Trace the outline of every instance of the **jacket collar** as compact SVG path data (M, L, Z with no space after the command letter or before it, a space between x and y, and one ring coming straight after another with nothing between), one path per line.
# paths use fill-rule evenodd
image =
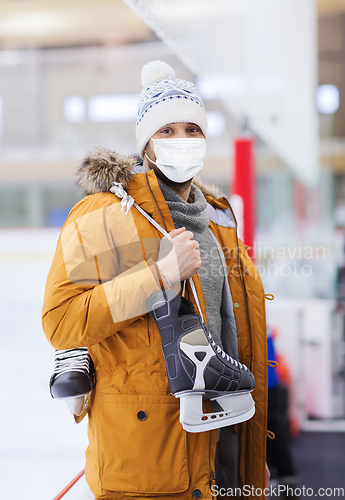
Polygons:
M108 192L113 182L118 182L122 184L125 190L131 189L135 189L145 183L147 188L147 183L140 174L147 174L148 178L155 185L153 179L156 176L152 170L148 171L143 167L143 161L139 155L123 155L117 152L104 148L98 147L87 154L77 172L77 184L82 191L84 195L94 194L100 192ZM219 191L216 187L205 183L199 178L194 178L193 183L202 191L205 196L208 195L213 198L217 198L221 195Z

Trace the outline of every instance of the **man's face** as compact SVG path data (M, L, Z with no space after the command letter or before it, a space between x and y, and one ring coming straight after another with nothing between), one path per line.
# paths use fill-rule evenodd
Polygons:
M168 124L160 128L152 137L152 139L187 138L191 138L204 139L205 137L201 130L199 126L193 123L185 122L177 122ZM168 184L172 182L167 179L158 168L146 159L145 154L153 161L156 162L156 158L153 141L150 139L146 145L144 151L144 163L149 169L153 169L156 173L157 177Z
M205 138L203 133L198 125L192 123L182 122L177 122L168 124L160 128L152 137L152 139L158 139L181 138ZM150 139L146 145L144 151L151 160L156 161L156 158L154 150L153 141Z

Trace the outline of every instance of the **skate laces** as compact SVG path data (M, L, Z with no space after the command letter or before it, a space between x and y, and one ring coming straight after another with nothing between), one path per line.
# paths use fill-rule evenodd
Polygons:
M213 339L212 341L212 336L210 332L208 332L208 336L211 346L215 348L218 354L221 354L223 359L225 359L225 358L237 367L246 371L248 370L247 366L241 363L227 354Z
M53 375L58 376L71 371L76 371L88 376L91 377L91 359L87 348L75 348L77 349L60 350L55 352L54 370Z

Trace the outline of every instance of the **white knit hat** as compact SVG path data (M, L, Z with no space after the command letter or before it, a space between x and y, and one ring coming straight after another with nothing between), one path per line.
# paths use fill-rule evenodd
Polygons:
M174 70L167 64L161 61L152 61L144 66L142 70L141 81L143 89L140 95L140 100L138 110L138 120L136 124L136 135L137 143L140 155L143 156L143 151L148 141L161 127L170 123L181 122L187 122L194 123L200 127L206 138L207 122L205 108L194 84L184 80L176 79Z

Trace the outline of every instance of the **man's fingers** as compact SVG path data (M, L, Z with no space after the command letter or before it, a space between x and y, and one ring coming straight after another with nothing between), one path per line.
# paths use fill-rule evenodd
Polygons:
M180 227L182 228L174 229L173 230L169 232L170 237L174 238L176 236L186 231L186 228L184 227Z
M182 240L193 240L194 236L194 235L191 231L187 231L185 227L183 227L181 228L175 229L169 232L169 236L172 238L174 238L177 236L181 235Z
M194 236L194 234L190 231L186 231L186 236L191 240L193 240Z

